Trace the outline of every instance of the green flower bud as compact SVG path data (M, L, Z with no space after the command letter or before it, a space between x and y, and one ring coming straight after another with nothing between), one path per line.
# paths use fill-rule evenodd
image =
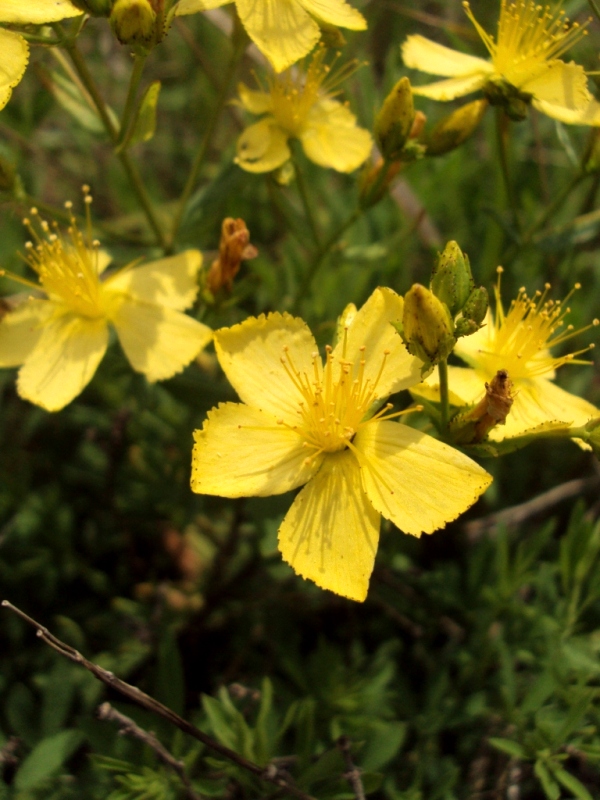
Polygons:
M474 333L481 328L487 313L489 303L489 299L487 289L483 286L473 289L462 309L462 317L456 322L455 333L457 337L469 335Z
M434 268L430 288L438 299L445 303L453 317L462 309L473 289L474 285L468 257L462 253L461 249L455 241L449 241L443 252L439 255L437 264Z
M459 108L438 122L426 138L426 156L437 156L442 155L455 149L467 140L474 132L478 126L488 105L488 101L484 99L471 102Z
M156 25L156 12L148 0L116 0L110 14L110 24L119 41L123 44L130 44L150 47L155 43Z
M415 112L411 87L408 78L403 77L396 84L385 100L375 120L374 133L378 146L385 159L393 161L400 158L404 146L410 134L415 116Z
M401 335L409 352L423 361L427 368L445 358L451 353L455 343L455 338L453 334L453 322L446 306L430 291L425 287L419 284L414 284L404 297L404 306Z
M109 17L113 3L113 0L72 0L74 5L90 15L100 17Z

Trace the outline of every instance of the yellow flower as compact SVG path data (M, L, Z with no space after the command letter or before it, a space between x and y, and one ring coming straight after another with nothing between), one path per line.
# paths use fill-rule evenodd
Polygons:
M485 382L490 383L499 370L506 370L513 385L512 389L513 403L504 425L497 426L489 434L489 439L497 441L514 437L542 424L557 423L580 426L600 413L594 406L585 400L562 389L553 382L557 369L565 364L582 364L589 363L576 358L594 345L563 356L553 356L550 348L559 346L580 332L565 324L565 319L570 310L566 305L570 295L563 302L547 299L549 285L531 299L522 288L506 314L502 307L499 281L496 290L496 314L489 312L484 327L474 334L459 339L454 352L469 364L469 368L449 366L448 370L450 403L459 406L478 402L485 393ZM432 374L425 382L411 390L414 396L439 399L436 375ZM594 320L593 326L598 325L598 320Z
M282 71L310 52L321 37L319 22L354 30L366 30L366 22L363 16L343 0L235 0L236 10L243 25L251 39L269 60L277 72ZM180 0L175 9L176 15L184 15L219 7L233 0Z
M340 340L335 348L327 347L324 365L312 334L302 319L273 312L215 332L215 347L221 366L243 403L224 403L211 411L201 431L196 431L191 485L194 492L229 497L275 495L306 485L297 495L279 530L279 547L284 558L298 574L331 591L357 601L365 599L377 549L381 514L407 533L418 535L438 529L467 509L487 487L492 479L481 467L455 449L412 428L392 420L391 403L372 415L373 405L390 394L415 384L420 378L421 361L409 355L391 323L402 319L403 300L390 289L378 288L360 310L347 316Z
M508 87L518 92L519 96L547 115L566 123L600 125L600 105L588 90L586 73L582 67L574 62L567 63L559 59L586 31L576 23L570 26L562 11L551 11L549 6L538 5L534 0L502 0L496 40L482 28L473 15L468 3L463 3L467 14L483 41L491 57L489 61L450 49L418 35L409 36L402 48L404 61L407 66L435 75L447 76L446 80L419 87L413 87L413 93L439 100L446 101L466 95L477 90Z
M107 348L109 337L108 323L114 325L122 347L132 367L153 381L169 378L187 365L212 338L212 332L207 326L180 312L192 304L197 293L196 275L201 264L201 253L193 250L142 266L123 269L99 280L110 259L89 236L82 236L73 217L66 237L43 221L34 226L30 220L24 220L34 240L26 245L28 265L37 273L39 284L9 275L37 291L4 316L0 323L0 367L20 367L16 389L22 397L50 411L60 410L80 393L92 378Z
M41 24L58 21L65 18L81 15L81 10L77 8L68 0L0 0L0 23L17 24ZM15 32L0 27L0 109L4 108L10 98L13 88L21 81L29 59L29 47L25 39Z
M333 75L323 60L326 51L322 47L313 57L305 73L295 69L283 75L270 78L267 91L252 91L242 84L238 87L241 105L252 114L267 114L260 121L247 128L238 139L236 162L246 171L260 173L274 170L288 161L291 156L288 141L291 137L299 139L307 157L320 166L329 167L341 172L353 172L369 157L373 144L370 132L356 125L356 119L347 106L334 99L332 90L354 67L353 63Z

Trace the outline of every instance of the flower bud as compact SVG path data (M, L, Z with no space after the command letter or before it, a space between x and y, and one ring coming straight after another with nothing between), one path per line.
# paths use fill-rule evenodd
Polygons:
M488 105L488 101L484 99L474 101L459 108L438 122L426 138L425 142L427 149L426 156L435 156L442 155L455 149L467 140L474 132L478 126Z
M116 0L110 14L110 24L118 40L123 44L140 45L148 48L155 43L156 25L156 12L148 0Z
M474 333L481 328L487 313L489 302L488 293L486 287L480 286L472 291L462 309L462 313L461 318L456 322L455 333L457 337L469 335Z
M443 252L439 255L437 264L434 268L430 288L438 299L445 303L453 317L461 310L469 298L474 286L468 257L462 253L461 249L455 241L449 241Z
M385 100L375 120L374 133L377 144L384 158L391 161L399 159L403 148L411 132L415 115L412 91L408 78L403 77L396 84Z
M453 323L447 308L434 294L425 287L419 284L414 284L404 297L404 306L401 335L409 352L423 361L428 368L448 356L454 347Z
M97 17L109 17L113 3L113 0L72 0L73 4L84 12Z

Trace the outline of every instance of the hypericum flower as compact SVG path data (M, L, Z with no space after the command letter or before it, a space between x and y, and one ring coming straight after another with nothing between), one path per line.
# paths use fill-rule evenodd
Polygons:
M480 466L455 449L415 429L392 420L391 403L380 408L382 398L418 382L422 362L409 355L391 323L402 319L403 299L390 289L377 288L361 309L345 315L342 337L333 349L327 346L324 364L315 341L303 319L273 312L215 332L215 347L221 366L243 403L223 403L209 413L202 430L196 431L191 484L195 492L228 497L265 496L283 493L307 484L298 494L279 529L279 548L284 558L298 574L331 591L357 601L365 599L377 549L381 514L405 532L416 535L443 527L474 503L492 479Z
M26 261L38 276L39 284L8 273L3 273L37 291L4 316L0 322L0 367L20 367L16 389L22 397L50 411L60 410L80 393L92 378L107 348L109 337L108 323L112 323L131 366L152 381L167 379L184 368L213 337L209 327L180 312L192 305L198 290L196 277L201 264L201 252L192 250L142 266L125 268L99 280L110 259L91 238L89 224L87 237L81 234L73 217L66 237L43 220L34 225L28 218L24 222L35 241L26 243ZM31 209L32 218L37 218L37 209ZM88 208L91 197L86 193Z
M287 162L291 156L288 140L293 137L299 139L307 157L320 166L329 167L341 172L352 172L367 160L373 145L371 134L367 130L357 126L355 117L345 105L336 100L334 89L356 66L352 63L334 73L324 61L325 50L321 47L312 58L306 72L295 69L282 76L271 76L266 90L253 91L241 83L238 88L241 105L252 114L267 114L260 121L247 128L238 139L236 163L247 171L260 173L274 170Z
M69 0L0 0L0 23L15 24L42 24L58 21L65 18L81 15L82 11L74 6ZM0 110L4 107L10 98L13 89L21 80L29 60L29 47L24 37L15 32L0 27Z
M353 30L364 30L367 26L363 16L343 0L235 0L236 9L240 19L250 38L269 60L277 72L282 71L309 53L320 39L321 33L318 22ZM184 15L219 7L233 0L180 0L175 9L176 15Z
M572 292L562 302L548 299L549 285L530 298L522 287L506 314L502 305L499 279L496 288L496 314L489 312L484 326L474 334L459 339L454 352L469 364L470 368L448 366L448 373L451 404L459 406L475 403L485 395L485 382L490 382L499 371L506 371L512 384L513 403L505 423L492 429L488 438L498 441L517 436L539 425L557 422L579 426L600 415L599 410L585 400L562 389L553 382L557 368L565 364L586 364L578 356L593 348L594 344L573 353L557 356L552 355L551 348L561 345L581 332L599 324L598 319L585 328L575 331L572 325L565 325L565 319L570 310L566 305ZM438 398L437 378L433 373L427 381L411 390L414 396Z
M491 57L489 61L453 50L418 35L409 36L402 48L405 65L434 75L447 76L446 80L419 87L413 87L413 93L443 101L448 101L486 87L495 88L500 91L507 87L545 114L566 123L600 125L600 104L592 97L587 85L587 77L583 67L573 62L567 63L559 58L585 34L584 27L577 24L569 25L563 11L540 5L533 0L502 0L496 40L482 28L473 15L467 2L463 3L467 14L483 41Z

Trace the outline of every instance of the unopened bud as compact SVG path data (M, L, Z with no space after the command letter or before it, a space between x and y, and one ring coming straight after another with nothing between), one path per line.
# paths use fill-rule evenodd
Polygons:
M404 305L402 327L399 331L408 350L411 354L419 358L429 367L448 357L454 346L453 323L447 308L430 290L419 284L414 284L404 297Z
M123 44L130 44L150 47L155 43L156 27L156 12L148 0L116 0L110 14L110 24L118 40Z
M411 132L415 116L415 112L412 91L408 78L403 77L396 84L385 100L375 120L374 133L377 144L384 158L392 161L400 158L404 146Z
M14 166L7 160L4 157L0 156L0 191L10 192L14 189L16 180L16 174Z
M445 303L453 317L462 309L473 289L473 281L468 257L462 252L456 241L449 241L443 252L439 255L437 264L434 268L430 288L438 299Z
M109 17L113 3L113 0L72 0L73 4L84 12L96 17Z
M472 291L462 309L461 317L456 321L455 333L457 338L462 336L471 335L481 328L486 316L489 304L489 299L487 289L482 286L476 288Z
M248 260L254 258L258 255L258 251L250 242L250 234L243 219L226 218L222 224L221 237L219 247L219 256L213 262L206 278L206 287L214 295L221 289L231 292L233 285L233 281L240 268L242 260Z
M442 155L455 149L467 140L474 132L478 126L488 105L488 101L484 99L471 102L459 108L438 122L426 138L425 142L427 149L426 156L435 156Z

